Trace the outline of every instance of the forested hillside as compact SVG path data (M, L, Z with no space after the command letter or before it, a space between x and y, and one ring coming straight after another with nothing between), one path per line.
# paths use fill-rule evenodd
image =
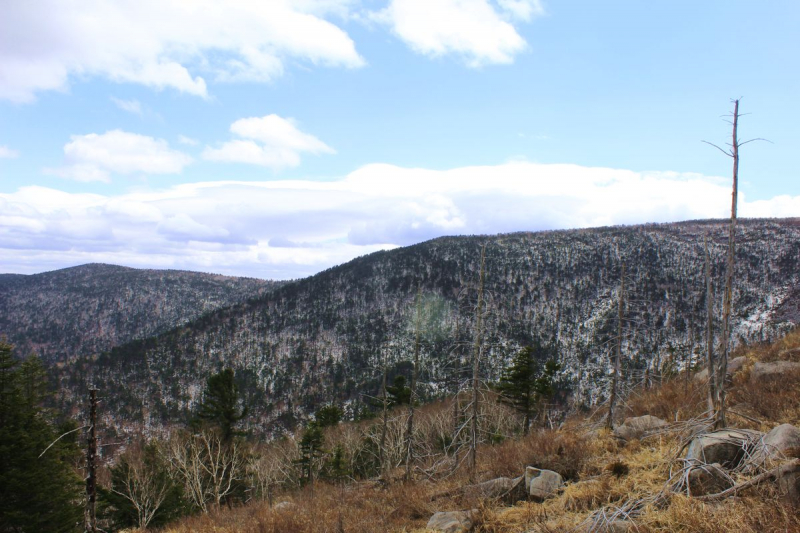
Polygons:
M621 266L626 265L623 353L627 376L645 372L668 372L700 360L706 314L703 237L709 235L716 317L719 313L728 222L706 221L671 224L487 236L442 238L397 250L372 254L264 294L260 298L214 312L160 336L118 347L95 360L88 358L65 367L62 373L62 401L72 405L91 383L105 392L107 410L117 423L155 425L183 418L199 396L204 378L224 366L233 368L251 407L250 425L265 433L294 423L325 401L343 402L352 412L364 404L364 394L377 394L385 360L390 378L408 371L413 348L416 293L421 293L421 386L428 397L454 390L463 380L471 350L481 246L486 246L486 305L482 378L493 382L512 354L536 337L555 342L563 369L561 385L572 389L575 401L588 406L603 397L608 369L609 340L616 329ZM734 339L769 339L797 323L797 287L800 277L800 220L745 220L739 225L734 303Z
M49 362L63 361L79 355L94 355L135 339L150 337L197 318L205 313L261 295L275 286L276 282L173 270L143 270L103 264L90 264L33 275L0 274L0 335L6 335L21 356L33 351Z

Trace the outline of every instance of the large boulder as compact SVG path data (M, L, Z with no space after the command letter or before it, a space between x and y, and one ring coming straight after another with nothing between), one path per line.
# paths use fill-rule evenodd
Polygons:
M709 464L718 463L727 468L733 468L737 467L747 452L753 450L763 434L756 431L741 429L725 429L700 435L694 438L689 445L686 455L687 461L703 464Z
M727 369L726 378L729 379L746 364L747 360L747 356L740 356L729 360ZM697 381L706 381L708 378L708 369L706 368L694 375L694 379Z
M510 504L526 499L527 495L524 476L513 478L501 477L466 487L465 494L481 498L502 500Z
M786 375L796 374L800 374L800 362L784 361L766 362L760 362L755 364L750 374L750 379L753 384L764 384L778 379Z
M466 533L472 530L474 523L474 517L477 513L477 509L472 510L441 512L435 513L428 521L426 528L433 531L439 531L445 533Z
M787 457L789 455L795 455L800 449L800 429L790 424L783 424L774 428L764 436L763 440L764 450L767 456L778 459Z
M689 495L696 496L719 493L731 487L735 482L729 477L718 462L710 465L702 465L691 467L688 473L688 483Z
M623 424L617 427L612 433L616 438L627 441L641 438L647 433L667 425L667 422L657 417L649 415L642 415L644 416L626 418Z
M796 460L783 465L779 470L776 479L779 495L783 502L796 508L800 506L800 465Z
M564 485L562 475L550 470L544 470L529 466L525 470L525 486L528 494L535 500L543 500L555 495L559 489Z

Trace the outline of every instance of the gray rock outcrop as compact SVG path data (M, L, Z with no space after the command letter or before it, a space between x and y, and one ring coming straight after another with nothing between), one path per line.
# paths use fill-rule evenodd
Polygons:
M698 496L719 493L733 486L734 482L722 468L718 462L710 465L702 465L693 467L689 470L688 477L688 482L689 494L692 496Z
M710 464L717 463L727 468L734 468L738 466L747 451L754 449L762 434L756 431L741 429L725 429L700 435L692 440L685 455L687 460L703 464Z
M764 451L767 456L775 459L786 458L793 450L800 451L800 429L790 424L783 424L774 428L768 433L763 438Z
M657 429L666 426L667 422L657 417L649 415L642 415L644 416L626 418L623 424L614 429L613 434L616 438L627 441L635 439L639 439L649 432Z
M512 504L527 498L524 475L516 478L501 477L466 487L464 490L465 494L482 498L503 500L505 503Z
M726 378L730 379L735 373L743 368L747 361L746 356L740 356L729 360L727 369ZM696 374L693 379L697 381L706 381L708 378L708 369L706 368Z
M765 363L759 362L755 364L750 374L750 379L753 384L764 384L778 379L787 375L796 374L800 374L800 362L784 361L766 362Z
M550 470L544 470L529 466L525 470L525 486L529 495L534 499L539 500L543 500L555 495L559 489L564 485L562 475Z

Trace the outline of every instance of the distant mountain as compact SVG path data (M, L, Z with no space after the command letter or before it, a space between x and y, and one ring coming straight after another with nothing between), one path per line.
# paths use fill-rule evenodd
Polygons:
M251 428L268 432L282 426L290 426L325 401L341 402L354 411L365 396L377 394L385 357L391 374L408 373L413 348L417 293L421 294L422 388L429 398L455 389L464 379L473 339L475 298L482 246L486 252L486 309L482 377L494 381L512 354L537 336L555 343L564 369L562 385L571 387L577 400L588 405L603 397L609 366L610 341L616 330L621 266L626 265L626 295L623 347L626 377L665 373L700 360L705 328L704 236L708 234L715 294L715 315L719 315L727 241L727 221L699 221L681 223L503 235L441 238L404 248L364 256L311 277L287 284L252 300L221 309L158 336L118 347L94 360L84 359L62 369L63 402L72 405L91 383L103 390L109 415L119 424L157 425L183 419L201 394L205 377L225 366L233 367L251 406ZM773 338L796 324L800 279L800 219L742 221L739 226L733 324L736 342Z
M279 284L270 281L173 270L143 270L103 264L89 264L34 275L0 274L0 335L5 335L16 347L17 353L23 355L33 351L49 362L63 361L81 355L95 355L121 344L159 334L195 319L211 311L260 296Z

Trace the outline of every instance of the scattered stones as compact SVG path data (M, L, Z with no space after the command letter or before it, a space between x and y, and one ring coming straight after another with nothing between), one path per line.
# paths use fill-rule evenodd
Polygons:
M657 417L649 415L642 415L644 416L626 418L623 424L617 427L613 432L614 437L627 441L641 438L648 432L666 426L667 422Z
M473 528L474 522L474 517L477 513L477 509L462 511L439 512L435 513L429 520L426 526L428 530L439 531L445 533L467 533Z
M738 466L745 454L745 450L749 447L753 447L760 438L762 434L756 431L741 429L725 429L698 436L690 442L686 455L686 459L696 461L703 464L718 463L727 468L734 468Z
M742 369L747 362L746 356L740 356L729 360L727 370L726 376L729 380L733 375L733 374ZM693 379L697 381L706 381L708 378L708 369L706 368L696 374Z
M730 488L734 484L732 480L725 472L719 463L692 467L689 471L688 476L688 482L689 494L692 496L698 496L718 493Z
M784 458L792 452L800 451L800 429L790 424L783 424L776 427L768 433L763 439L764 449L767 456L775 459Z
M755 364L750 374L750 379L753 384L762 384L770 382L789 374L795 374L800 373L800 362L784 361L776 361L774 362L764 363L760 362Z
M562 475L550 470L544 470L529 466L525 470L525 486L528 493L531 497L537 500L543 500L555 495L558 490L564 485Z

